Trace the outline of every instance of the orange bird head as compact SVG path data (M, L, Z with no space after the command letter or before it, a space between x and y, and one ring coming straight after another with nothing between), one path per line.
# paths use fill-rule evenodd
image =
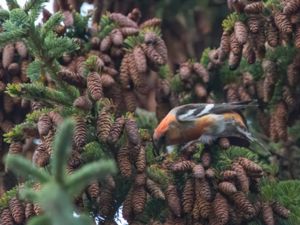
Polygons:
M153 136L153 143L155 150L156 154L158 154L159 150L165 143L166 135L169 128L169 125L174 122L176 122L176 117L171 111L170 113L165 116L165 117L160 123L155 130Z

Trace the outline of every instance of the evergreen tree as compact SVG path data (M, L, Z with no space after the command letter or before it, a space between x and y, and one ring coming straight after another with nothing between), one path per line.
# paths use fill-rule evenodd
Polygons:
M299 86L299 22L300 4L297 0L285 1L228 1L228 6L233 12L223 22L223 32L218 49L205 49L200 60L190 59L180 64L178 71L172 69L173 65L168 64L168 51L161 34L161 19L154 18L141 22L141 11L135 8L126 15L120 13L103 11L103 1L95 0L93 13L83 17L78 11L82 2L72 1L55 1L55 11L53 15L43 8L44 0L29 0L22 9L15 0L6 0L10 10L0 10L0 44L3 48L0 90L2 99L1 128L5 142L9 144L1 185L3 190L0 199L0 221L2 225L25 224L47 224L51 225L72 224L116 224L121 209L123 218L130 224L267 224L300 224L300 184L298 179L279 180L285 177L281 163L290 160L289 155L299 153ZM251 130L259 140L248 148L236 145L230 138L220 138L211 145L195 144L188 147L176 146L172 152L155 155L151 138L154 128L170 109L179 105L194 102L252 101L257 100L258 109L247 116ZM43 23L36 26L36 19L42 11ZM155 108L156 114L141 109ZM6 144L2 143L1 148L5 149ZM165 18L169 13L161 13Z

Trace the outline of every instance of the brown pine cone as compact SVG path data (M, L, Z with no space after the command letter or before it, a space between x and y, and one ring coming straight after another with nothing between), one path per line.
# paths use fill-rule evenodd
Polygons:
M140 136L138 130L137 124L135 120L131 118L127 118L125 124L125 128L129 142L135 145L139 145L141 141Z
M237 69L240 64L242 56L241 52L240 54L235 54L232 52L230 52L228 61L228 65L230 70L234 70Z
M82 96L78 97L73 103L73 106L86 111L90 111L92 107L92 103L88 97L86 96Z
M218 142L221 148L226 149L228 149L230 146L230 142L228 138L220 138Z
M85 120L82 117L78 116L75 118L76 124L75 122L74 137L74 142L75 144L78 148L82 148L86 143L87 137L87 128Z
M232 169L233 170L237 173L237 177L236 177L238 181L240 188L244 193L248 193L249 192L249 188L250 182L249 184L249 179L243 167L239 164L235 162L231 165Z
M116 143L118 141L122 134L125 122L125 118L122 116L118 118L117 118L111 128L110 132L109 133L109 137L111 137L107 140L111 143Z
M276 12L274 15L274 21L278 29L283 33L292 33L292 25L287 16L284 14L280 12Z
M95 200L97 199L100 194L100 187L97 181L95 181L91 183L87 188L87 193L90 199Z
M147 194L145 189L144 186L136 186L133 188L132 201L132 205L133 211L135 215L142 213L145 207L146 202L147 198Z
M161 24L161 19L157 18L154 18L147 20L141 24L140 23L140 27L139 25L140 29L143 29L147 27L151 27L160 26Z
M185 213L191 213L193 208L195 195L194 192L194 182L192 178L190 178L186 180L183 191L182 195L182 199L183 211Z
M139 29L131 27L123 27L121 28L120 29L120 30L125 37L128 36L135 35L139 33Z
M142 48L140 47L142 46L135 46L133 50L133 56L134 60L136 63L137 71L140 73L145 73L147 70L147 63L145 54Z
M275 225L275 223L272 207L271 208L270 204L265 202L264 204L263 202L262 208L262 212L263 220L266 225Z
M123 176L129 178L132 174L132 168L129 156L129 153L130 149L128 149L128 146L123 146L118 152L117 156L118 166L122 175Z
M41 143L38 147L34 152L32 158L33 163L37 166L39 167L43 167L47 165L48 165L50 159L50 155L49 154L45 148L45 144Z
M231 198L233 199L234 203L235 204L237 209L242 212L246 214L246 215L250 217L255 215L255 210L253 206L249 200L247 199L246 195L242 192L237 192L233 194L232 194Z
M225 31L223 31L220 43L220 60L223 61L225 60L228 55L230 51L230 36L229 32Z
M118 29L114 29L110 34L113 45L118 46L122 46L123 42L123 38L124 40L122 32Z
M158 52L153 45L148 45L142 44L144 45L141 45L145 54L147 57L147 58L150 62L151 63L155 65L159 65L157 66L164 65L166 63L164 59Z
M129 223L133 218L131 217L133 217L132 202L132 196L133 194L132 187L127 194L125 199L123 203L122 211L122 215L124 219L125 218Z
M134 92L132 91L124 91L123 93L124 97L124 101L126 106L127 111L131 112L135 112L135 111L137 107L137 99Z
M180 217L181 213L181 210L180 199L175 185L168 185L166 192L166 197L168 205L171 211L175 216Z
M53 111L49 112L48 114L52 121L56 126L60 125L63 121L63 117L57 112Z
M1 224L6 225L14 225L14 221L10 211L8 208L4 208L1 213L0 218Z
M221 196L223 195L219 193L217 193L214 200L212 204L213 206L213 211L215 218L218 223L216 224L222 225L226 225L229 220L229 207L230 207L225 197Z
M228 102L238 102L239 100L238 94L237 91L237 85L233 83L229 84L224 87L224 89L226 92L226 98Z
M24 42L20 41L17 41L15 44L15 48L18 54L19 54L22 59L26 58L27 57L28 51L26 45L25 46Z
M198 164L194 166L193 167L193 176L198 179L203 179L205 176L205 170L202 164Z
M275 203L271 203L273 204L271 205L274 212L275 213L279 216L286 219L289 217L290 211L288 209L281 205L280 204L279 202L273 202Z
M86 86L86 82L84 78L78 73L73 72L68 69L62 69L62 70L58 72L58 77L64 81L72 85L74 85L78 87L84 87Z
M112 116L105 106L100 112L98 115L97 122L97 135L100 140L104 142L106 142L110 131L111 130L112 122Z
M137 171L139 172L143 172L146 168L146 155L145 148L142 144L139 148L139 152L135 163Z
M209 81L209 74L207 70L202 64L198 63L194 63L192 66L194 72L201 78L204 83L208 83ZM230 43L228 43L228 48L230 48Z
M252 99L250 95L247 91L243 86L239 86L238 89L238 93L240 97L241 101L251 101Z
M200 217L201 218L207 219L211 213L212 208L212 204L208 201L206 200L202 197L196 194L196 201L194 205L194 206L197 205L198 213L198 214Z
M183 81L187 80L191 77L192 73L192 67L189 62L185 62L180 64L179 73L181 80L183 80Z
M255 33L256 33L260 30L258 29L261 29L261 17L256 15L250 15L247 20L247 24L250 31L250 32Z
M275 120L276 128L278 135L278 137L282 140L287 140L287 128L288 112L286 104L282 102L279 102L276 107L275 112Z
M89 92L90 93L93 100L96 101L100 100L103 96L103 89L99 73L93 72L89 74L88 73L87 80L87 85Z
M106 186L102 189L101 190L99 198L99 214L102 216L106 216L106 217L110 215L113 211L113 206L114 202L113 197L113 189L111 189L111 187L108 187Z
M166 45L163 39L159 37L158 37L156 41L156 44L154 45L155 49L161 56L164 62L164 64L166 64L168 60L168 53Z
M119 26L124 27L132 27L137 28L137 26L136 22L135 22L126 16L120 13L111 13L109 16L109 18L118 24Z
M4 46L6 47L3 48L2 55L2 65L4 69L7 69L8 67L13 61L15 48L14 49L14 44L10 43Z
M293 64L288 65L287 70L287 76L288 84L292 87L296 86L296 85L299 81L300 80L300 76L297 65L294 64L296 63L291 63Z
M248 30L246 26L243 22L239 21L237 21L236 23L235 21L234 30L234 34L236 38L240 45L244 45L247 41L248 37Z
M231 34L230 39L230 48L231 52L235 55L240 55L242 51L242 46L238 40L236 36L235 32Z
M277 28L273 21L272 20L268 22L266 28L266 37L268 44L272 47L276 47L278 45L279 41L279 33Z
M25 211L23 205L17 197L14 197L9 200L9 208L11 212L12 216L14 220L17 224L22 224L25 220Z
M23 150L23 144L20 142L12 142L9 147L9 154L21 154Z
M176 162L171 165L170 168L172 171L177 172L183 172L188 171L194 168L195 166L195 165L192 161L188 160L184 160L182 161Z
M261 13L264 7L263 2L261 1L257 1L259 2L253 2L246 5L244 9L244 12L248 14L257 14Z
M165 200L165 195L162 191L158 184L155 183L155 182L148 178L146 181L146 188L149 193L155 198L163 200Z
M209 184L209 183L206 178L202 179L195 179L195 192L196 196L200 196L207 201L211 201L212 199L212 195L211 188Z
M233 183L225 181L224 181L220 183L219 182L218 188L221 192L229 196L238 191L237 190L237 189Z
M40 136L44 136L48 134L48 133L52 127L52 122L50 117L46 114L42 114L39 118L37 125L38 131L40 135Z
M221 173L221 174L224 180L232 180L236 179L237 173L236 171L232 170L226 170Z
M275 80L276 78L274 74L272 73L267 73L266 72L265 77L263 84L263 98L264 102L269 102L271 99L272 98L275 85Z
M34 205L33 204L28 202L28 203L25 204L25 218L28 219L33 216L35 215L34 209Z
M290 1L286 1L284 2L283 13L289 16L292 14L296 13L299 10L300 6L300 2L297 0L288 0Z
M248 159L243 157L239 157L237 160L239 164L241 164L246 171L246 172L259 174L263 173L263 170L260 165L259 165L252 161Z
M130 77L129 66L131 58L130 54L126 54L123 58L122 63L121 61L120 72L120 80L122 88L127 89L131 88L130 87Z
M203 153L201 157L201 161L204 168L208 168L210 166L212 158L211 160L211 154L207 151L206 151L204 152Z

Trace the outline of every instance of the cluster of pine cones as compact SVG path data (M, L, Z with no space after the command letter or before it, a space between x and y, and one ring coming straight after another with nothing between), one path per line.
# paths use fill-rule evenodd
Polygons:
M175 159L167 157L161 165L157 165L162 173L171 174L179 176L183 179L185 179L184 183L177 184L171 180L165 189L165 194L169 210L169 216L164 224L206 224L210 225L241 224L255 220L259 218L265 225L274 225L277 217L287 218L290 212L284 207L277 202L270 202L261 200L260 197L259 183L264 174L261 166L249 159L242 157L236 157L226 169L216 170L213 163L212 150L206 146L201 154L200 160L196 160L193 155L198 153L197 147L193 146L186 150L179 156ZM154 221L150 224L162 224L158 221Z

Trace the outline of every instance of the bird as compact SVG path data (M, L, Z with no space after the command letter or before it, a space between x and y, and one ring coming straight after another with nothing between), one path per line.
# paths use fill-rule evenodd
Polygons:
M229 139L231 144L246 147L255 139L249 131L246 120L241 111L246 108L252 106L258 106L252 101L245 101L243 102L237 102L213 104L195 103L182 105L174 108L163 118L154 131L152 139L156 156L158 155L162 146L176 145L181 144L186 144L185 146L198 142L209 145L219 138L225 137Z

